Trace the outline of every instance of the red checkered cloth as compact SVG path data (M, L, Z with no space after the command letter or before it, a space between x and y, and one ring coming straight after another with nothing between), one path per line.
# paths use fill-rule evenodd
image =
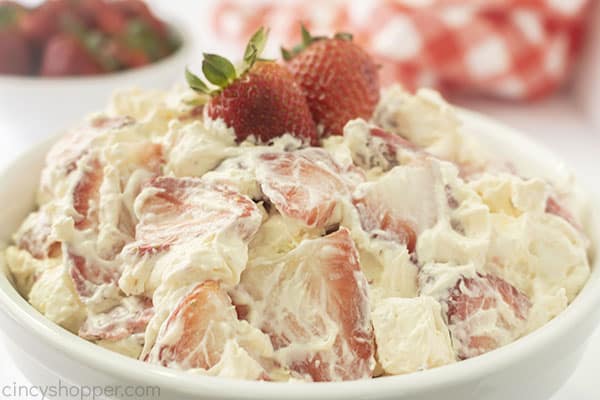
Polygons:
M382 65L382 79L383 83L400 82L407 88L433 87L444 92L471 92L511 99L533 99L545 96L556 90L567 78L582 42L584 27L584 19L591 2L587 0L438 0L306 1L266 2L256 6L254 2L225 0L217 3L212 20L218 37L241 46L259 26L271 27L271 38L290 46L299 40L299 21L304 22L314 33L329 34L340 31L353 32L356 41L367 48Z

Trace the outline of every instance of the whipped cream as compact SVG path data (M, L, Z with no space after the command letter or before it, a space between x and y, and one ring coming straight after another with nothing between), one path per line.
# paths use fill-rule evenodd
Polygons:
M411 373L473 357L509 343L538 328L562 312L580 291L590 274L590 243L585 234L585 203L571 179L551 180L524 177L503 167L476 140L463 133L459 116L437 93L423 89L413 96L396 86L385 91L372 119L348 121L343 136L323 138L321 148L307 148L289 133L264 145L250 138L240 144L222 120L210 120L198 105L198 95L181 88L166 92L133 90L117 94L105 112L93 115L58 141L48 154L40 182L36 209L27 217L1 256L20 294L51 321L103 347L143 361L196 374L252 380L291 381L332 381Z

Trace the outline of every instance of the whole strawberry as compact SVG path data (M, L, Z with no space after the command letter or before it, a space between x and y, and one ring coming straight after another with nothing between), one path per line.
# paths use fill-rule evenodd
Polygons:
M268 143L274 138L289 133L312 145L317 143L316 128L303 92L287 69L273 61L261 60L259 56L266 42L267 32L262 28L253 35L246 49L241 70L238 72L232 63L223 57L212 54L204 54L202 69L207 80L219 88L213 91L198 77L186 70L186 77L191 89L211 95L206 107L206 113L210 119L223 119L227 126L232 127L239 142L250 136L255 137L259 142Z
M370 118L379 100L380 92L378 67L370 56L360 47L352 42L352 36L348 34L337 34L333 38L313 37L302 25L302 44L289 51L282 49L282 53L288 69L293 75L304 91L314 120L322 136L333 135L341 135L345 125L349 120L357 118Z

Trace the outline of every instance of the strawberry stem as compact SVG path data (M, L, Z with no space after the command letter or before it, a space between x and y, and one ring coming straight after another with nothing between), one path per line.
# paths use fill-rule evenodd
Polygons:
M250 39L244 53L242 64L238 73L234 65L227 59L216 54L204 53L203 56L202 69L204 76L209 83L218 87L218 90L213 90L199 77L191 72L186 67L185 74L186 80L190 88L199 92L211 95L217 93L228 86L251 69L257 61L265 60L259 57L265 47L268 36L268 30L262 26Z
M209 94L211 93L211 91L207 85L197 76L191 72L190 72L188 68L186 66L185 73L186 80L187 82L189 87L194 90L202 93Z
M285 61L289 61L295 56L302 52L312 44L318 41L327 39L327 36L312 36L306 27L302 22L300 25L302 42L289 50L281 46L281 51L282 57ZM341 32L334 35L335 39L347 40L351 41L353 37L348 33L343 33Z
M264 49L268 36L268 30L261 26L258 31L253 34L249 41L244 53L241 76L248 71L255 63Z

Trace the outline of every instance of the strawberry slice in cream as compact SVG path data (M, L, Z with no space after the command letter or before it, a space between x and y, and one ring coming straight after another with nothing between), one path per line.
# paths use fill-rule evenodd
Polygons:
M275 350L275 360L301 377L314 381L324 381L368 378L372 375L374 364L374 346L367 290L367 282L360 269L357 251L347 229L343 228L336 232L321 238L303 241L294 249L285 255L270 262L250 265L244 273L236 298L237 303L246 305L248 321L269 335Z

